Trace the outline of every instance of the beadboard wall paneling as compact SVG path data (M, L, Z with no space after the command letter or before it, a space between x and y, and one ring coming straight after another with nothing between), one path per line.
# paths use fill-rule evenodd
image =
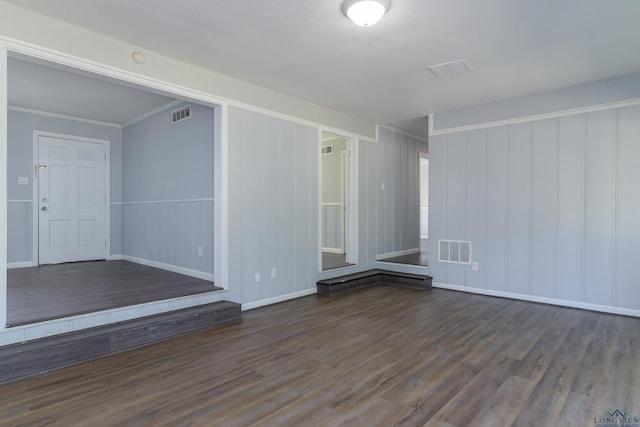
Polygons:
M432 256L430 270L436 282L559 300L636 310L640 309L640 289L635 272L640 245L640 193L636 184L640 181L640 106L632 106L433 136L430 141L431 222L430 227L430 253L437 253L437 239L471 240L474 260L479 264L478 272L467 266L438 263Z
M584 179L585 183L585 265L585 302L607 305L615 305L613 298L613 273L614 237L616 201L613 199L618 190L614 187L615 159L614 153L616 142L613 137L615 110L610 110L586 114L586 131L585 138L586 150Z
M466 173L467 157L465 148L466 142L466 134L455 134L449 136L447 146L447 153L445 165L446 177L446 228L450 231L449 238L453 240L462 240L466 232L466 211L465 207L466 199ZM449 278L455 282L466 282L466 270L451 264L444 264ZM436 251L432 251L433 255L438 253Z
M613 296L618 305L628 307L640 300L640 283L637 270L639 258L638 254L640 237L640 134L640 106L635 106L622 109L618 113L617 175L615 176L617 192L616 197L617 204L616 231L617 246L614 255L615 280L616 284L615 291Z
M358 198L360 207L358 224L359 228L359 264L363 270L374 268L376 256L378 252L378 241L383 235L377 226L383 216L381 209L383 199L380 185L382 172L379 166L381 156L383 152L381 143L361 143L359 147L359 156L360 164L358 172L359 188Z
M7 231L8 235L7 254L7 261L9 264L14 263L20 263L33 262L33 202L29 200L9 200L7 204Z
M466 185L465 191L466 195L465 214L465 225L466 235L470 241L486 241L486 235L486 141L486 136L484 131L473 131L466 134L465 143L466 171L465 175ZM466 282L471 286L479 288L485 288L485 271L465 271L467 275ZM473 251L478 255L474 257L479 263L485 264L484 251L480 252Z
M506 128L494 128L486 130L486 168L485 175L486 179L485 188L487 196L485 213L486 235L486 242L472 242L472 249L473 259L477 261L482 254L486 260L485 264L479 264L479 271L486 271L486 288L507 291L508 230L507 163L507 132Z
M529 260L531 245L531 161L532 131L530 122L508 126L507 131L508 142L506 146L507 154L507 253L507 291L526 295L530 293L529 284L530 269Z
M122 205L123 255L141 259L207 273L213 273L213 199L201 200L142 202L127 202ZM198 252L198 246L202 246L202 257Z
M229 107L229 172L229 250L230 254L229 283L242 288L242 303L250 303L302 291L313 287L318 276L320 245L318 236L319 218L319 129L267 116L256 112ZM276 268L276 278L271 277L272 268ZM260 275L260 282L255 282L256 274Z
M532 123L530 206L530 237L531 249L528 262L529 273L528 293L532 293L534 283L541 296L552 298L557 298L557 285L556 281L557 269L557 229L556 225L557 207L557 154L557 120L542 120ZM532 268L541 265L550 266L547 268Z
M584 160L585 156L584 135L585 115L576 115L557 119L557 149L556 153L557 165L557 181L556 185L557 199L557 210L555 216L557 235L555 244L557 248L555 280L557 298L565 300L578 301L584 301L584 180Z
M381 129L378 144L354 140L354 154L359 162L356 174L358 181L358 260L355 266L320 272L321 226L320 182L320 129L310 126L235 107L229 107L229 277L231 294L240 293L239 300L247 307L254 307L313 290L317 280L374 268L378 253L419 247L419 152L427 152L426 143L387 129ZM276 277L271 277L272 268L276 270Z
M419 152L427 152L427 143L386 128L380 128L378 148L372 150L370 154L374 156L373 163L361 163L362 167L369 168L376 168L377 182L368 181L368 185L373 185L377 194L377 204L364 206L376 206L377 210L377 254L391 253L420 247L420 216L419 193Z
M122 222L122 256L144 261L148 261L205 273L213 273L214 208L213 204L214 150L214 112L213 108L191 103L191 118L172 124L170 118L175 105L123 128L123 167L122 172L123 200L120 217L115 217ZM202 256L198 253L202 246Z

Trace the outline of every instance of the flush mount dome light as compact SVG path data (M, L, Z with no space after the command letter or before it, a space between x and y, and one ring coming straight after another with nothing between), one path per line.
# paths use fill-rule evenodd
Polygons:
M365 27L371 26L379 21L389 8L390 4L389 0L345 0L343 4L343 11L347 17L352 20L356 24Z

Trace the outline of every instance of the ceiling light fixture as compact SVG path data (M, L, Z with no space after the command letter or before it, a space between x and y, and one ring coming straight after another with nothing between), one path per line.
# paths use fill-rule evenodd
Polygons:
M133 51L131 55L132 60L137 64L140 65L144 64L145 60L146 60L145 56L142 52L138 51Z
M390 6L390 0L345 0L343 3L343 11L347 17L353 21L357 25L365 27L371 26L378 22L388 10Z

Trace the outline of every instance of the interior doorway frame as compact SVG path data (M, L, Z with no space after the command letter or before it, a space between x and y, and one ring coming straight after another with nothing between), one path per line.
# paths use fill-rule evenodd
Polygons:
M217 286L221 287L223 291L213 291L208 294L217 294L205 299L211 302L224 299L224 295L229 289L229 265L228 250L229 244L228 219L228 115L229 101L205 92L156 79L152 77L105 65L86 59L40 46L0 37L0 107L0 152L0 170L7 170L8 81L7 70L10 55L26 56L39 60L73 68L83 72L87 72L126 84L134 85L149 91L157 91L182 100L197 102L214 110L214 141L214 200L220 201L214 204L213 226L214 232L214 280ZM8 239L7 226L8 215L7 206L8 197L7 184L7 174L0 175L0 339L5 337L7 318L7 244ZM45 328L39 334L43 336L54 335L58 332L39 323L35 323L22 327L16 327L5 341L19 341L30 328ZM159 313L174 310L161 301L157 306L144 308ZM136 314L128 314L132 319L146 315L143 310L138 310ZM92 326L74 326L75 331ZM108 320L101 324L112 324L116 320ZM193 305L201 304L194 299ZM201 294L200 301L207 294Z
M106 152L105 179L106 180L105 191L105 237L106 243L105 248L104 259L109 259L111 251L110 220L110 208L111 204L110 183L111 176L110 175L111 155L110 151L111 145L109 140L62 134L37 130L33 130L33 159L34 173L32 183L33 196L32 207L33 212L32 217L33 222L32 227L32 266L38 266L40 257L39 241L40 239L39 218L40 212L38 207L39 193L39 174L36 170L39 163L39 138L42 136L56 138L61 138L75 141L91 143L104 145Z
M318 260L319 272L328 271L323 269L322 254L323 223L322 212L322 159L323 135L328 134L336 137L345 139L346 143L346 153L344 156L344 168L342 168L342 153L341 155L341 174L344 173L344 185L341 190L344 201L344 229L343 233L344 237L344 248L347 266L337 268L352 267L358 265L358 200L357 196L358 192L358 180L356 179L358 171L358 153L359 137L338 130L321 128L320 127L318 137L319 172L318 181L319 190L318 195L318 206L319 212L318 220L319 226L318 230L319 248Z
M420 212L419 211L420 229L420 242L422 246L422 238L428 240L429 206L429 176L427 173L427 182L423 184L422 177L422 163L425 159L429 168L429 157L428 153L423 152L419 152L418 166L419 184L419 196L418 205ZM423 237L422 230L422 192L422 188L426 185L427 192L427 233L426 237Z

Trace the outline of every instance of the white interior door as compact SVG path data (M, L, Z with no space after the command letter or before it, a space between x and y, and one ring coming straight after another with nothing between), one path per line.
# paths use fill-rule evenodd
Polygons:
M41 135L38 139L38 188L39 264L106 259L106 148L104 144L87 142Z

